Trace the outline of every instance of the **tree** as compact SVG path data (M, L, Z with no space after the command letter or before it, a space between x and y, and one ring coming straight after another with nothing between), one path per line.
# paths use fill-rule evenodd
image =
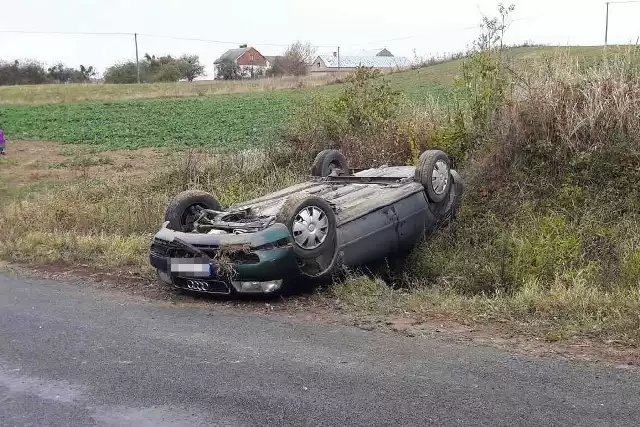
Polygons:
M82 82L87 82L89 81L96 76L97 73L93 66L85 67L84 65L80 65L80 69L78 73L77 74L78 80Z
M316 53L316 50L309 42L303 43L297 40L286 49L282 56L276 57L271 67L268 71L268 75L272 76L287 75L300 76L308 74L308 63L313 60Z
M119 63L107 68L104 74L104 79L105 83L126 84L137 83L137 66L135 62L131 61L128 61L123 63ZM148 73L148 64L144 62L140 62L140 69L141 81L146 82Z
M76 69L66 66L62 63L59 63L49 68L47 74L48 81L51 83L85 83L91 80L96 74L93 66L86 67L81 64L79 69Z
M182 76L182 71L180 65L176 61L163 64L152 74L151 79L152 82L175 82L179 81Z
M57 63L57 64L49 68L47 72L47 77L51 82L56 83L68 83L72 81L77 70L73 68L65 66L63 63Z
M183 55L179 58L175 58L169 55L158 57L148 54L144 55L143 59L150 73L150 81L157 82L164 82L177 81L181 79L192 81L199 76L203 74L205 67L201 64L197 55Z
M176 82L182 79L192 81L199 76L203 75L205 67L201 64L197 55L183 55L177 58L170 55L160 56L153 55L149 53L145 53L140 61L140 80L145 83L154 82ZM108 68L105 72L104 78L106 83L133 83L137 82L137 68L135 62L130 61L122 63L116 64Z
M43 65L38 62L29 60L22 62L16 60L12 62L8 62L0 61L0 85L11 85L34 84L42 84L47 82L47 73Z
M216 78L226 80L234 80L242 78L242 70L234 60L229 58L225 58L218 64L216 64Z
M201 64L198 55L182 55L178 61L181 73L181 77L191 82L196 78L203 75L205 70L205 66Z

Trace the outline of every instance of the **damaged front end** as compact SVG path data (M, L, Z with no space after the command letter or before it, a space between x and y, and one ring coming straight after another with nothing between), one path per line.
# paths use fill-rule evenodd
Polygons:
M284 279L296 275L298 268L293 251L293 239L286 226L275 222L275 217L257 217L249 210L239 210L231 212L219 212L202 208L193 224L193 232L180 232L168 228L169 222L165 222L154 238L150 251L150 261L162 281L185 290L214 294L249 293L271 293L280 291Z

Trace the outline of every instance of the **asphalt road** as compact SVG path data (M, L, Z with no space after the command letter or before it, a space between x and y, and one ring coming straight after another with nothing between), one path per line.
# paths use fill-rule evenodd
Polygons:
M344 327L304 323L291 318L168 306L106 293L96 293L79 285L30 280L26 281L0 276L0 425L5 426L219 426L393 426L458 425L485 426L573 426L640 425L640 377L630 372L557 360L528 358L489 348L455 345L435 340L399 336Z

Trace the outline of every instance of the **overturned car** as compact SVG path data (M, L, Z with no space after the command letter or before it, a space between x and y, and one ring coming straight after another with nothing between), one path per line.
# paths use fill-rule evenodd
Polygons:
M298 284L314 281L330 280L340 271L390 257L402 256L410 251L423 236L456 217L465 185L458 173L452 169L448 155L440 150L429 150L422 153L417 166L381 167L352 172L344 156L337 150L324 150L316 156L309 180L259 198L224 208L212 194L196 190L185 191L175 196L167 206L164 224L155 236L150 249L150 261L162 281L184 290L211 294L278 293L287 288L294 291Z

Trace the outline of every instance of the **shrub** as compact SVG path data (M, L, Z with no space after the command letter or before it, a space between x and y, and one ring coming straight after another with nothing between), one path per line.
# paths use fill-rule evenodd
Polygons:
M423 121L423 115L408 108L401 94L391 88L387 81L382 78L379 71L360 66L349 79L340 95L336 97L316 98L314 103L307 109L302 111L293 122L286 137L287 143L296 150L316 152L326 148L336 148L344 152L354 167L368 167L383 164L400 165L416 161L420 152L426 145L432 123Z
M573 63L562 57L516 70L495 51L475 53L467 63L458 84L458 103L450 114L462 118L457 126L451 115L438 135L444 141L452 140L451 135L460 135L464 141L458 147L468 187L459 221L451 229L443 230L416 253L409 273L414 280L425 280L469 294L516 295L528 282L545 289L572 272L580 271L586 285L601 290L616 288L629 289L638 285L637 253L640 234L635 224L640 220L639 190L631 184L640 180L640 74L637 66L640 58L635 50L607 56L606 60L585 66Z

